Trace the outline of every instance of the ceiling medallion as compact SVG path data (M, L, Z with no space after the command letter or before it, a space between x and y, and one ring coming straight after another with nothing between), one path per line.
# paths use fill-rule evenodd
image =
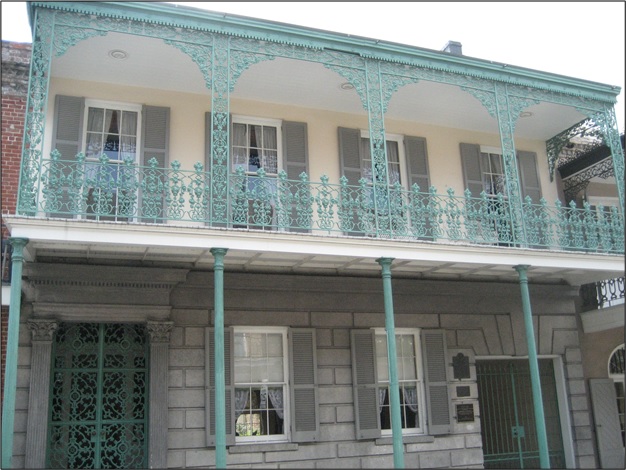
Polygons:
M528 111L525 111L520 113L520 118L527 118L533 116L533 113Z
M347 82L345 82L341 84L340 87L342 90L353 90L354 88L354 87L351 83Z
M111 58L119 60L123 60L127 58L129 54L125 51L117 49L114 50L110 50L108 54Z

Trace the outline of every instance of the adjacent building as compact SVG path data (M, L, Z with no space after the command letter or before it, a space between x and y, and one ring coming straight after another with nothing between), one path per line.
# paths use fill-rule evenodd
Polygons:
M452 40L440 51L156 2L28 2L33 45L3 44L3 240L8 238L3 265L3 344L6 348L3 406L3 467L22 468L373 468L547 468L612 468L624 463L624 153L613 110L619 87L464 56L461 44ZM5 85L4 71L23 77ZM8 123L13 110L24 120ZM30 64L26 89L24 57ZM19 138L18 150L4 142Z

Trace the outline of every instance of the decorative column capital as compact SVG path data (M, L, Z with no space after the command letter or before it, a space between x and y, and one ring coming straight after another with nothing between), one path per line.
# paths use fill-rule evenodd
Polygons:
M151 343L169 343L170 339L170 334L172 327L173 329L174 322L168 321L147 321L146 327L149 337Z
M27 326L31 333L33 342L50 342L53 340L55 332L59 326L59 322L55 320L36 319L32 319L27 321Z

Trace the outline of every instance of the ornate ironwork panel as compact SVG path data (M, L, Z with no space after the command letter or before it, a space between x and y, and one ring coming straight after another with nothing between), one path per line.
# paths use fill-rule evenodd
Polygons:
M56 333L53 349L47 467L52 468L147 468L148 369L147 364L148 354L145 329L142 325L120 324L65 323L60 326Z

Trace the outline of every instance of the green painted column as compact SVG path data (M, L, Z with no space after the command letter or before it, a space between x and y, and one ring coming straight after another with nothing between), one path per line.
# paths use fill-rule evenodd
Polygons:
M400 396L397 369L397 359L393 304L391 278L391 264L394 258L380 258L376 261L381 265L382 271L385 315L385 323L387 338L388 359L389 371L389 385L391 420L393 445L394 459L394 468L404 469L404 453L402 437L401 415L400 408Z
M536 431L539 449L540 467L543 469L549 469L550 467L545 419L539 371L537 353L529 294L527 273L528 265L518 265L513 268L518 272L521 291L522 304L527 342L533 400Z
M21 306L21 286L23 262L23 250L29 240L24 238L8 238L13 248L12 257L11 285L7 339L3 404L2 411L2 468L12 468L12 458L14 435L15 407L16 395L17 369L20 314Z
M225 376L224 353L224 281L223 277L224 271L224 257L227 251L225 248L214 248L210 250L215 259L214 264L214 330L215 384L215 456L216 468L226 468L226 430L225 397Z

